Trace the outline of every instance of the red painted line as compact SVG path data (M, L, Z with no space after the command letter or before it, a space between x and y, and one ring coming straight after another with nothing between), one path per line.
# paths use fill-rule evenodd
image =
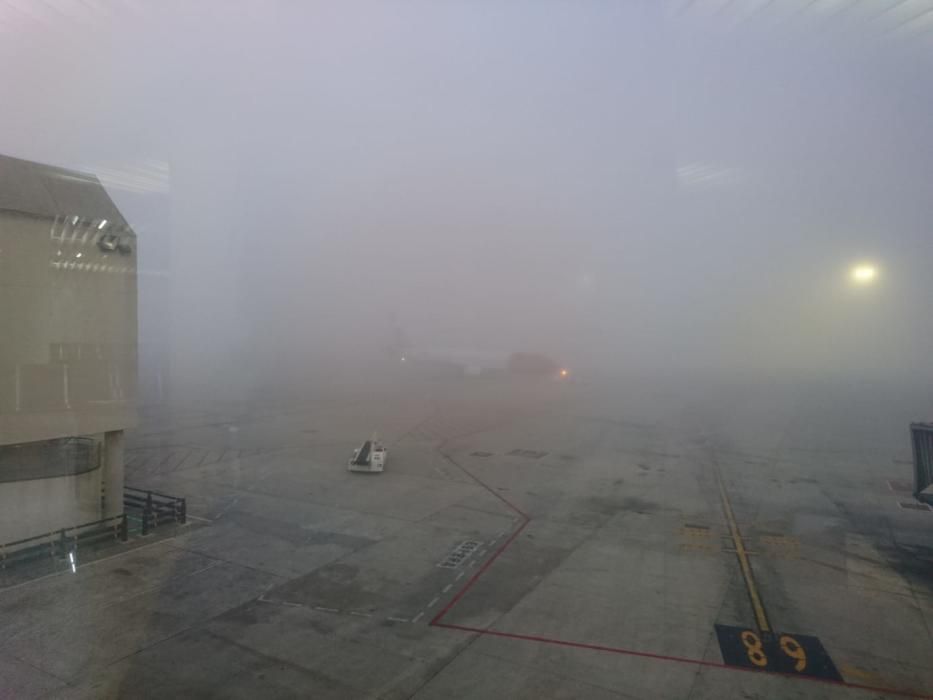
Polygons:
M439 625L441 620L453 606L457 604L461 599L504 551L518 536L525 528L530 521L526 519L500 547L486 561L463 586L456 594L438 613L429 623L431 625Z
M468 470L447 455L442 453L445 459L465 473L478 484L524 519L520 526L508 537L470 578L455 595L438 613L428 624L432 625L438 625L444 616L452 609L521 533L530 522L530 517L514 504Z
M447 623L437 623L435 626L483 635L522 640L583 649L613 653L689 664L725 668L730 668L719 662L714 662L626 649L539 636L505 632L489 629L477 628Z
M500 631L432 621L432 626L482 635L568 647L651 659L720 669L730 671L741 671L811 682L818 682L840 687L863 690L886 695L915 698L933 698L932 695L909 690L872 686L835 680L753 669L739 666L730 666L723 663L654 653L622 648L578 642L540 636L505 632Z
M442 618L455 606L495 561L513 542L531 521L530 516L450 457L442 452L443 457L465 473L478 484L522 517L523 522L466 583L437 615L429 622L430 626L483 635L604 652L677 663L714 668L730 671L740 671L771 675L803 681L818 682L835 686L902 697L932 699L933 695L916 691L873 686L842 681L759 670L737 666L730 666L723 663L585 643L533 635L504 632L441 622Z

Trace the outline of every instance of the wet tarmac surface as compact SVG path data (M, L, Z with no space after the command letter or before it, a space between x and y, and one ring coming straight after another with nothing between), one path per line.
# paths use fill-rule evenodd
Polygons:
M919 387L776 381L418 381L401 379L373 388L291 402L188 407L146 412L128 450L128 484L186 497L192 524L53 575L0 588L0 697L53 697L578 698L860 698L929 696L933 690L933 511L906 507L910 474L907 423L933 415L933 397ZM384 474L347 473L347 455L375 429L390 451Z

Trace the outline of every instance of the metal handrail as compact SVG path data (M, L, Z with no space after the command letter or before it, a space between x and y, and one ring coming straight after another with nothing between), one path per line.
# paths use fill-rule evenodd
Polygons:
M156 491L148 489L142 489L128 486L124 486L124 491L133 491L141 493L150 494L159 497L175 501L186 500L182 497L178 497L166 494Z
M0 568L5 568L8 560L24 558L41 553L48 546L50 555L54 558L58 545L63 553L67 548L65 543L72 542L71 552L77 550L79 542L99 536L112 529L114 537L124 542L128 540L128 529L126 513L102 519L52 531L31 537L0 544Z
M6 568L7 562L34 557L47 552L53 559L58 553L76 552L79 543L103 536L111 530L115 538L125 543L129 538L129 519L141 521L141 535L148 535L151 530L164 522L173 521L180 524L187 523L187 506L185 498L172 496L154 491L130 487L124 487L124 510L142 513L140 519L126 513L80 524L0 544L0 568Z
M168 516L167 520L173 520L178 523L185 524L187 520L186 498L172 496L154 491L130 487L124 487L124 507L142 511L141 524L141 535L148 535L151 529L161 524L163 516ZM135 494L145 494L145 498L141 495Z

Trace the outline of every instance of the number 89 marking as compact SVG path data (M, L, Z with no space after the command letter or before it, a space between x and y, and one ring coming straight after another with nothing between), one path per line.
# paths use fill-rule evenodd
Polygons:
M761 638L754 632L746 630L741 633L741 639L745 647L747 656L750 662L759 667L768 667L769 660L764 650ZM798 641L789 635L781 635L779 639L779 647L784 654L794 661L794 671L803 672L807 666L806 652Z

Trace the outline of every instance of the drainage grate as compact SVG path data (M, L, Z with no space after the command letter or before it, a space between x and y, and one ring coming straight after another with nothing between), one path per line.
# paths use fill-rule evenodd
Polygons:
M442 562L437 565L438 567L451 569L459 567L463 562L466 559L480 546L480 542L474 541L464 541L455 547Z
M519 456L534 459L539 459L547 455L547 452L536 451L532 450L522 449L514 449L507 454L513 456Z
M487 458L494 455L490 452L481 451L475 451L469 454L472 456L484 458Z
M899 506L904 509L927 511L933 510L928 505L921 503L910 501L899 501Z

